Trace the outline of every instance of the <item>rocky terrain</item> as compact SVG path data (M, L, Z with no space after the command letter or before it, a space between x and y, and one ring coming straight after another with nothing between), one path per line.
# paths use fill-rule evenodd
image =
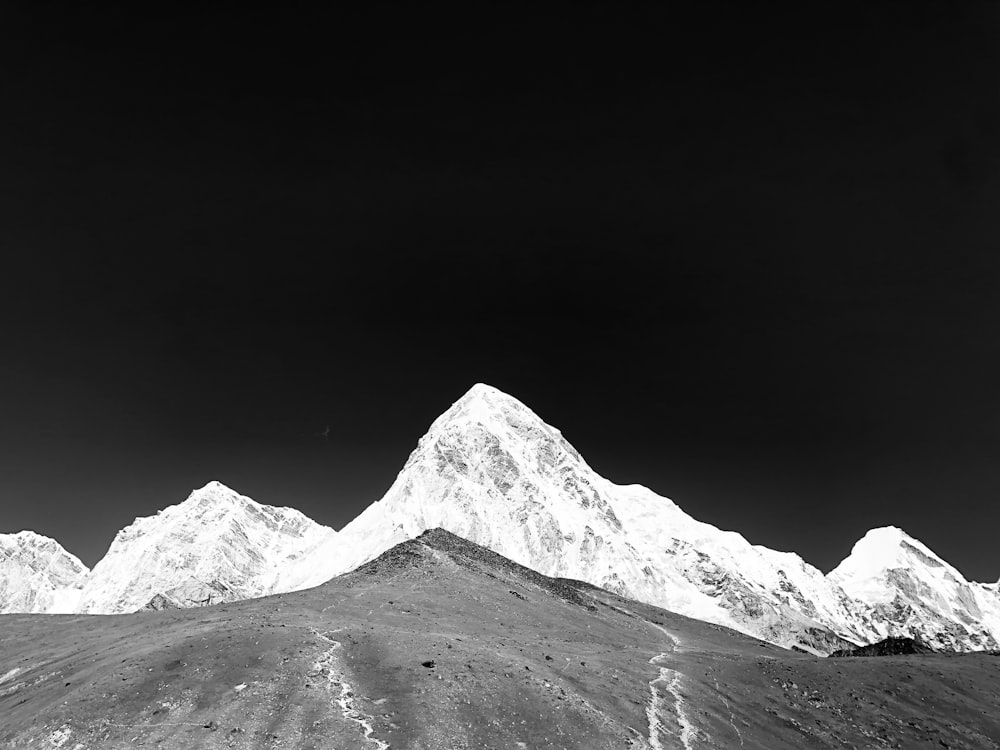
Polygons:
M934 649L919 641L909 638L897 638L893 637L875 643L848 649L836 651L830 654L831 657L855 657L888 656L934 653Z
M725 628L680 616L579 581L547 577L438 529L397 546L354 571L309 590L201 608L107 616L4 615L0 623L0 747L83 750L129 748L268 748L449 750L491 748L687 748L986 748L1000 747L1000 658L984 654L899 656L862 659L826 659L786 650Z

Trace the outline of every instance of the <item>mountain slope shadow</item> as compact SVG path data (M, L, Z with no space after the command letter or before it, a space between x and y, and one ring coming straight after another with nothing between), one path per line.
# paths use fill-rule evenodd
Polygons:
M1000 660L986 655L928 655L828 660L787 651L724 628L696 621L575 581L548 578L449 533L436 529L397 546L356 570L310 590L205 608L106 616L11 615L0 618L0 747L13 748L338 748L454 749L505 748L681 748L1000 747Z

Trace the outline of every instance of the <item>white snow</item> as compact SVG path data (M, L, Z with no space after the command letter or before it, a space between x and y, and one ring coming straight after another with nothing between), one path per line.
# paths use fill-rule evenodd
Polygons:
M859 618L868 621L872 629L881 638L892 636L916 637L938 647L962 650L996 648L1000 633L1000 602L987 585L968 582L958 570L943 560L928 547L899 528L890 526L871 530L855 544L850 555L828 575L829 580L842 588L853 601Z
M0 613L61 613L72 612L89 569L54 540L31 531L22 531L14 534L0 534Z
M281 579L287 571L294 570L298 559L320 543L335 537L337 532L313 522L297 510L261 505L215 481L195 491L182 503L161 510L155 516L140 518L118 533L109 550L85 581L78 611L104 614L134 611L145 606L157 593L186 606L257 597L288 589Z
M5 673L0 676L0 685L10 681L18 674L23 670L18 667L16 667L9 670Z

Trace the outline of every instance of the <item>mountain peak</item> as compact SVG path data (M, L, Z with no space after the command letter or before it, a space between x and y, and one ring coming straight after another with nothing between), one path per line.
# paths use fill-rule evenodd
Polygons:
M60 543L54 539L31 530L22 530L15 533L5 534L0 534L0 546L16 545L19 549L33 549L36 553L55 554L66 557L74 567L86 571L86 567L76 556L64 549ZM4 544L5 540L9 544Z
M21 612L54 612L69 611L75 606L83 581L89 570L79 559L64 549L56 540L29 530L23 530L12 534L0 534L0 613Z
M489 423L496 420L507 421L510 414L517 413L531 417L534 421L541 422L542 420L520 401L498 389L483 383L476 383L443 414L438 421L450 422L464 420L483 423Z
M512 398L498 389L486 383L478 382L471 386L467 392L458 401L465 401L485 399L498 397L507 398Z
M850 597L861 603L867 611L865 616L879 622L880 636L920 638L936 648L965 650L996 648L996 626L1000 621L995 599L987 587L968 582L959 571L942 559L928 547L899 528L890 526L871 530L854 545L851 554L827 576Z
M242 497L239 493L220 482L216 480L212 480L203 486L195 489L189 495L188 499L206 498L218 500L229 500Z
M316 523L297 510L260 504L215 480L192 492L184 502L162 509L155 516L141 517L117 534L107 554L95 567L84 588L80 606L81 612L110 613L133 611L146 605L157 594L189 605L266 595L277 588L288 589L281 578L299 557L337 534L331 529Z
M247 497L218 481L213 480L201 487L191 491L185 500L175 505L159 510L157 516L168 514L178 519L187 517L202 518L205 514L216 515L226 515L243 510L247 511L262 510L267 507Z
M216 491L233 492L235 491L217 480L211 480L198 490L196 491Z
M946 564L925 545L896 526L872 528L854 544L850 555L830 574L835 578L845 579L850 578L856 579L878 575L884 570L911 566L915 560L937 568Z
M7 537L22 542L35 542L39 543L52 542L56 542L54 540L31 530L26 529L13 533L0 535L0 537Z

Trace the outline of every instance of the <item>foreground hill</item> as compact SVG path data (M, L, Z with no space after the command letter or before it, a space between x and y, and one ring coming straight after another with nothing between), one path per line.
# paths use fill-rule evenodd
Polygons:
M0 747L84 750L111 748L388 748L422 750L498 748L843 748L1000 748L1000 659L983 654L828 660L784 650L730 630L657 609L577 581L548 578L446 532L436 530L399 545L358 569L310 590L203 608L113 616L7 615L0 622Z

